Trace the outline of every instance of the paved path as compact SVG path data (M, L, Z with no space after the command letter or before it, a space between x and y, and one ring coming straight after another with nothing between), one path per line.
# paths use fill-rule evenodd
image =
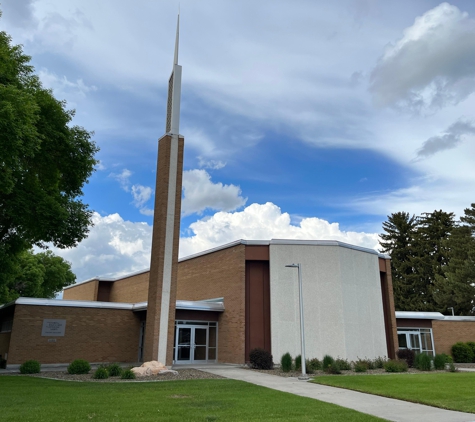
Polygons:
M349 408L368 414L392 421L405 422L475 422L475 414L451 411L389 398L338 388L320 385L299 380L295 378L290 378L276 376L231 366L217 365L215 366L193 366L198 369L228 378L239 380L265 387L306 397L315 399Z

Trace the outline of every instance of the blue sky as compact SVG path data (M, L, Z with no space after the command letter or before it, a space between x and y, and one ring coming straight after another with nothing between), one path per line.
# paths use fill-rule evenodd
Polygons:
M291 238L308 239L335 239L376 249L382 223L391 212L404 211L417 214L441 209L459 214L473 202L475 140L475 2L344 0L337 2L311 0L222 2L215 0L180 0L181 18L179 63L183 66L181 133L186 137L180 251L181 257L242 238L249 239ZM100 162L84 191L85 200L96 213L89 237L73 250L54 250L71 262L79 281L95 276L117 276L149 266L157 140L164 132L167 83L172 64L178 1L3 0L0 28L13 36L13 43L23 45L44 85L76 111L75 123L95 132Z

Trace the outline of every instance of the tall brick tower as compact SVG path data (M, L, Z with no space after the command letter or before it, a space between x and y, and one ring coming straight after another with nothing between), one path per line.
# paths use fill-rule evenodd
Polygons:
M179 27L179 15L178 17L175 50L173 69L169 80L166 125L165 135L158 140L158 152L155 199L150 274L146 325L144 347L144 361L156 360L170 366L173 360L173 346L174 336L178 253L180 226L184 138L179 133L181 83L182 68L178 63Z

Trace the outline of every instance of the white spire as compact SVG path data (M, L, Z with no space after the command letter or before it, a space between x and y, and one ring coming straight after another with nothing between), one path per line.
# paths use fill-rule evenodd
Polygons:
M166 125L166 133L178 135L179 133L180 106L181 88L181 79L182 67L178 63L179 35L179 19L180 15L178 13L175 49L173 69L169 80Z

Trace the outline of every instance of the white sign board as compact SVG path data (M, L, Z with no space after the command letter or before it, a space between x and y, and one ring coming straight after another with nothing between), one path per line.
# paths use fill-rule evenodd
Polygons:
M62 319L44 319L43 322L42 332L41 336L64 336L65 332L66 320Z

